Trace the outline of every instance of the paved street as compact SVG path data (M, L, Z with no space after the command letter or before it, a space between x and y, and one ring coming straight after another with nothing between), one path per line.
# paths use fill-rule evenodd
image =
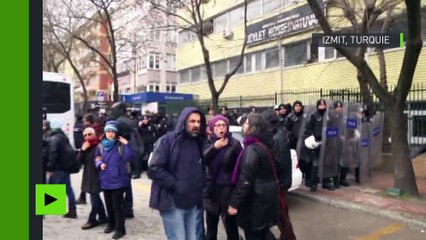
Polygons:
M406 239L409 240L422 240L426 239L426 229L410 229L401 223L385 219L372 215L335 208L326 205L290 196L289 201L290 215L295 229L296 235L299 240L323 240L336 239L375 240L379 239L392 240ZM165 239L161 220L158 213L148 208L148 203L150 187L150 180L144 175L141 179L133 180L133 184L135 207L135 218L126 221L127 235L122 239L141 240L156 240ZM79 228L87 219L88 214L90 210L90 204L84 205L77 205L78 219L66 219L61 216L46 216L44 220L43 238L46 240L59 240L111 239L112 234L104 234L103 231L104 226L100 226L93 229L83 231ZM81 179L81 173L72 175L72 182L77 198ZM222 228L218 239L226 239ZM273 228L273 232L278 236L277 228Z

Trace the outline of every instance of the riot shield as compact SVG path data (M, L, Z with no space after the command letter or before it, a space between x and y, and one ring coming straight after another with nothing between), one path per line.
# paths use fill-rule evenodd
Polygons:
M340 164L342 167L353 168L358 167L360 159L359 150L359 145L361 129L362 105L359 103L344 103L344 122L341 133L339 139L341 143L342 148L340 152Z
M301 154L302 148L304 144L304 134L307 122L308 122L311 115L312 114L313 114L315 110L315 106L311 106L311 105L309 106L304 106L304 110L303 117L300 127L299 132L297 145L296 150L297 155L299 160L303 158Z
M324 116L323 124L322 141L321 145L319 162L318 167L318 176L321 182L322 179L337 176L338 170L338 142L337 140L339 136L342 119L341 117L336 117L336 113L334 110L333 103L327 102L328 109Z
M384 113L382 112L377 112L374 116L371 124L372 126L370 140L371 138L370 151L370 162L372 168L377 162L381 162L382 153L383 135L383 129Z
M370 152L371 138L370 140L371 124L370 122L362 122L361 127L361 133L360 148L359 154L360 156L359 173L360 184L370 181L371 177L371 169Z

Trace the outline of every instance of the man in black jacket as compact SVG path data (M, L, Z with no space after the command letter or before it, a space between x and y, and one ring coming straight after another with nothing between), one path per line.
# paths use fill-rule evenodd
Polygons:
M66 154L69 152L65 151L65 147L68 143L69 146L69 140L61 128L62 124L59 120L53 120L49 122L53 132L49 133L48 142L48 161L46 165L47 175L49 176L48 183L51 184L66 184L66 192L68 199L68 213L63 216L69 218L77 218L76 209L75 196L71 185L70 174L64 167L62 161L67 158Z

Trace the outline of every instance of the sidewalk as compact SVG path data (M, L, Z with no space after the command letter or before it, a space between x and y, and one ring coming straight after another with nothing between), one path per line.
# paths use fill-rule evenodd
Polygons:
M374 172L371 182L361 185L356 183L350 179L351 187L342 187L333 191L322 189L320 184L316 192L310 192L308 188L304 186L288 194L291 195L323 203L333 206L361 212L366 212L402 222L413 228L418 228L426 230L426 180L417 180L418 189L421 196L419 199L408 197L393 197L385 194L385 190L393 187L393 174L380 172Z

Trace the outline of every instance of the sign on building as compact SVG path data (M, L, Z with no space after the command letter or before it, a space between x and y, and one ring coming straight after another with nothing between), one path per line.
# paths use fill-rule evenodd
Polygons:
M305 31L316 27L319 25L317 20L309 5L306 4L301 6L256 23L251 25L247 25L247 46L252 46L267 42L302 31ZM323 0L318 0L320 6L324 9L324 5Z

